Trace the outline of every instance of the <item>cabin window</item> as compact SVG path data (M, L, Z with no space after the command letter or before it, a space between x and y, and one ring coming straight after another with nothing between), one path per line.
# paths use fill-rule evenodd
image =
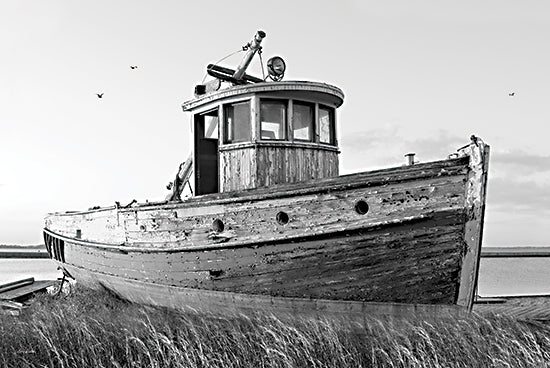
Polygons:
M251 141L251 116L250 101L224 105L224 111L225 120L224 122L226 135L224 143L234 143Z
M293 126L293 138L297 140L313 141L314 133L314 122L313 118L314 114L314 107L310 104L294 102L293 107L293 118L292 122Z
M319 128L319 138L321 143L324 143L334 145L336 144L335 133L335 129L334 110L330 108L322 106L319 106L318 112Z
M218 110L214 110L206 113L201 114L201 121L203 125L204 138L213 139L218 139L218 125L219 121L218 116Z
M261 100L260 108L261 134L261 139L270 140L282 140L286 138L285 130L286 122L286 101L265 100Z

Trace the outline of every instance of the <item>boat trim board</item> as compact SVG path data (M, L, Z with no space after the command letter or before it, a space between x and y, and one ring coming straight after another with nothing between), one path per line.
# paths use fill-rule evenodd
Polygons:
M479 262L481 251L485 208L488 167L490 147L482 142L474 136L471 137L474 143L464 148L470 157L470 171L467 180L465 202L467 220L464 227L464 252L462 270L460 277L460 285L457 300L457 305L466 306L471 310L475 296L477 285L479 270Z
M124 243L118 244L111 244L81 240L61 235L54 232L46 228L43 229L44 233L64 241L88 247L118 251L127 253L131 252L152 253L165 253L188 252L211 250L257 246L272 244L292 242L305 239L315 239L319 237L331 237L340 234L345 234L363 230L367 231L396 225L400 225L428 220L434 217L435 213L429 215L411 216L394 220L373 222L366 225L362 224L353 227L349 227L343 230L335 231L328 233L322 230L311 232L306 236L302 235L290 236L263 241L260 244L256 239L248 240L242 240L231 242L226 241L206 245L177 247L164 247L128 246ZM224 233L215 235L223 238Z
M242 95L247 94L270 92L282 92L286 91L291 92L302 91L310 93L322 93L333 98L335 107L338 107L342 105L344 97L342 90L334 86L324 83L305 81L283 81L275 83L267 82L262 83L248 84L218 91L183 103L182 107L184 111L194 110L211 102Z

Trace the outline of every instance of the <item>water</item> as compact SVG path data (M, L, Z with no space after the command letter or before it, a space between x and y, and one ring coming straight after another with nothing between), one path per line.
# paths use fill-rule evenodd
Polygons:
M533 295L550 294L550 257L544 258L482 258L481 262L478 289L478 295L483 296L526 295ZM49 259L0 259L0 284L25 278L33 277L37 280L53 280L62 276L61 272L56 269L56 265Z
M49 259L6 259L0 258L0 284L32 277L36 280L54 280L62 276L61 271L57 270L57 267L55 263Z
M478 292L480 296L532 295L550 295L550 257L527 257L523 258L482 258L480 265Z

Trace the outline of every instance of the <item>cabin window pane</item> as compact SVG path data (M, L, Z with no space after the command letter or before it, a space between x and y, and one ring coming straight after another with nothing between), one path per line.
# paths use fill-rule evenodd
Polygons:
M286 113L286 102L276 101L266 101L262 100L260 106L261 135L261 139L274 140L280 140L285 139Z
M225 139L225 143L231 143L251 141L251 129L250 102L246 101L225 106L225 133L226 131Z
M204 127L203 125L204 138L213 139L218 139L218 111L214 109L214 111L203 114L203 121Z
M314 132L313 115L313 105L302 103L296 103L296 101L293 105L293 138L298 140L302 140L313 141Z
M319 134L320 142L335 145L335 133L334 114L333 109L328 108L319 106L318 114L319 122L319 130L320 128Z

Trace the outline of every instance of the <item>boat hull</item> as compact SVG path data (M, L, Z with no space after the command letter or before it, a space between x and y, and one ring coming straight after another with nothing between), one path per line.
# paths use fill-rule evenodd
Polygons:
M271 308L296 314L296 308L313 311L352 310L348 314L361 313L370 305L391 303L378 311L395 311L399 305L402 311L418 310L417 305L427 306L427 310L448 310L442 306L471 308L476 285L482 231L488 152L488 147L473 145L459 158L303 183L198 197L186 202L138 206L131 208L109 208L76 213L52 214L46 220L45 241L51 255L70 276L91 287L103 286L132 301L176 308L192 308L205 307L222 313L224 309Z

